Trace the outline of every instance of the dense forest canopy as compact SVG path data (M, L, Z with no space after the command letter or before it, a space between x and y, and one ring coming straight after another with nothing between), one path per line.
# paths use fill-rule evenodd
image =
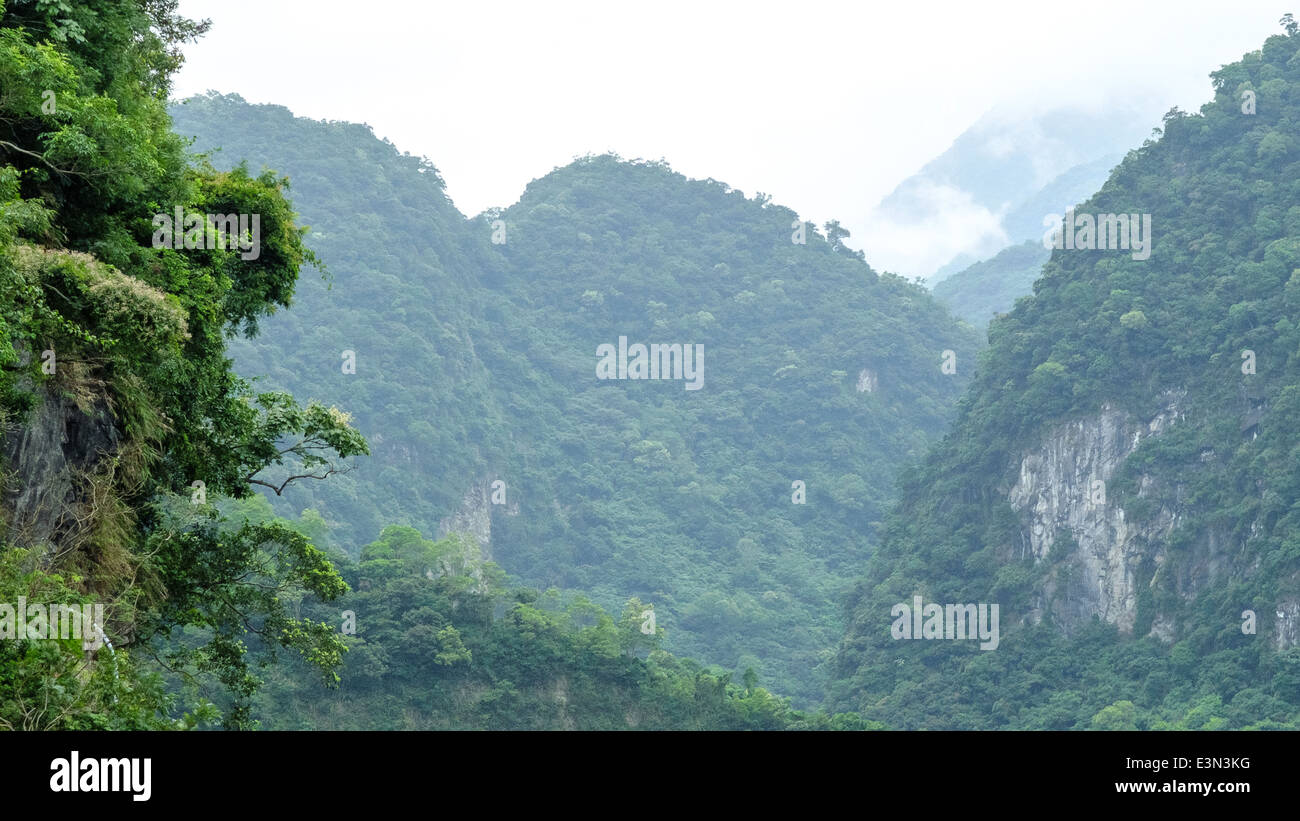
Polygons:
M669 648L740 674L752 666L766 685L809 706L820 701L824 666L844 629L839 599L867 556L903 463L919 456L942 428L972 368L979 334L954 322L920 286L870 268L843 245L843 229L802 226L795 212L712 180L689 180L661 163L588 156L531 183L517 204L468 219L453 209L435 168L377 139L363 126L298 119L279 106L252 106L233 96L206 96L173 106L176 127L223 168L256 157L287 174L310 234L305 241L329 266L332 281L303 280L293 309L267 320L262 336L230 345L239 370L274 387L349 408L375 453L345 477L288 491L281 511L319 510L352 556L388 523L402 522L433 536L453 526L474 532L486 554L526 584L583 592L614 613L632 596L654 604ZM597 380L597 349L627 343L701 345L705 370L698 391L677 382ZM793 504L794 482L803 482L807 503ZM356 354L356 373L345 373L345 350ZM945 350L955 357L955 373L943 372Z
M540 223L574 192L540 185L544 198L507 217L524 240L502 249L449 205L432 165L396 153L358 126L288 122L326 135L348 153L315 178L305 168L295 183L310 196L321 178L338 184L339 200L315 206L311 235L288 201L289 179L267 163L295 159L252 150L249 164L191 153L171 129L164 102L181 43L205 28L176 16L173 3L124 3L91 11L10 3L3 18L5 85L4 247L5 413L12 428L43 432L86 417L94 432L75 458L44 467L34 438L6 436L9 465L5 590L11 595L109 602L101 633L112 641L110 663L85 663L74 645L5 642L6 676L16 687L3 718L15 726L187 726L219 718L228 727L255 726L257 694L280 649L299 651L287 669L317 668L324 686L349 682L346 651L393 652L383 631L340 634L339 612L355 613L339 566L368 559L367 546L396 519L434 533L467 493L499 472L509 478L517 535L500 523L492 547L526 579L599 596L616 611L639 592L659 594L661 622L696 624L671 631L726 660L745 688L661 652L641 659L622 646L627 701L639 704L662 677L716 690L719 709L644 720L650 726L724 726L727 700L767 699L755 685L763 645L792 627L811 640L776 653L763 675L815 702L816 675L840 629L833 597L864 545L849 538L851 523L882 509L893 480L885 466L863 463L863 476L830 472L833 460L775 439L767 476L748 475L751 508L786 512L794 482L808 485L813 503L833 492L853 502L850 512L830 510L850 547L836 552L785 522L786 538L772 545L727 521L717 474L744 464L746 443L733 432L697 448L699 418L811 426L851 413L866 418L858 372L867 364L895 422L913 395L933 398L881 448L892 466L938 431L962 380L939 377L938 356L947 345L969 359L974 338L949 326L948 338L921 337L901 319L909 311L939 326L950 321L918 287L874 273L842 245L843 229L794 229L795 216L713 182L692 183L660 166L593 157L571 168L643 189L643 207L678 209L642 226L625 214L639 253L654 244L680 256L689 245L674 234L688 211L696 241L731 248L706 260L682 259L685 291L674 298L639 282L645 270L629 260L603 288L564 292L571 315L548 330L522 286L510 306L498 279L526 281L549 269L509 255L520 247L544 260L554 253ZM649 398L643 410L590 378L597 341L578 313L601 308L607 332L662 334L709 346L709 393L735 394L747 372L817 385L818 401L805 408L759 394L738 414L734 397L686 408L680 396ZM780 352L717 332L766 316L797 345L800 300L826 299L826 289L798 279L781 289L801 261L868 300L893 300L893 354L870 361L840 353L826 340L800 357L787 341ZM356 403L298 403L277 376L303 367L298 356L360 350ZM460 654L450 621L432 633L448 668L467 663L493 623L506 643L535 593L513 593L504 612L498 583L470 591L487 603L487 623L458 614L470 642ZM487 700L583 669L586 622L559 620L555 628L578 648L498 683L496 670L451 673L461 684L483 676ZM211 241L210 226L194 239L158 232L170 214L256 215L258 250ZM296 346L276 321L301 315L315 328L311 298L335 294L356 311L337 326L354 338ZM728 551L745 554L743 604L766 623L753 639L706 630L737 607L722 593L733 575L725 557L709 557L721 526ZM229 507L257 487L292 494L319 477L339 489L309 510L286 520ZM472 699L430 711L433 726L531 726L529 716L483 709ZM608 556L611 539L548 512L567 493L586 507L576 518L640 521L630 544ZM234 374L226 348L246 354L274 333L270 348L291 354L257 388ZM599 473L557 475L546 462L582 445L592 447ZM60 682L67 709L54 715L32 709L51 680ZM888 335L842 311L847 338L874 352L866 334ZM471 539L473 578L492 577L487 544ZM635 483L606 502L623 459L640 468ZM337 274L308 280L307 298L297 303L298 271L306 263ZM593 705L578 708L578 726L614 721L615 712ZM374 438L378 468L369 476L347 459L370 452L361 430ZM665 474L699 456L708 471L673 483ZM760 249L784 250L768 270L747 271ZM368 189L377 195L370 221L351 206ZM523 369L534 373L532 390L511 389L507 380ZM427 568L408 583L438 588L438 574ZM773 727L792 720L769 698ZM255 110L239 101L213 98L203 104ZM436 612L418 607L395 614L407 620ZM554 354L567 346L575 355L557 369ZM672 317L690 299L707 309ZM714 285L692 283L706 264ZM298 395L322 395L323 378ZM920 378L887 382L910 367ZM71 513L48 521L51 503ZM699 205L719 212L710 225ZM435 391L409 390L428 379Z
M1295 320L1300 287L1300 36L1288 15L1285 34L1213 74L1214 99L1194 114L1171 110L1159 135L1128 155L1080 213L1151 215L1155 243L1149 259L1110 250L1055 250L1029 296L989 325L989 343L953 429L903 482L903 498L855 596L853 625L841 648L830 702L898 727L1021 728L1294 728L1300 720L1300 654L1294 625L1300 593L1300 433L1296 426L1300 378L1300 333ZM1003 638L997 653L983 653L959 642L901 642L890 639L889 608L916 593L931 601L1000 603ZM1080 442L1101 454L1108 446L1083 431L1130 430L1138 444L1113 450L1118 463L1069 449ZM1061 475L1080 465L1079 482L1036 496L1026 490L1035 475ZM1079 606L1100 584L1102 594L1127 586L1133 597L1111 608ZM1057 534L1031 532L1036 505L1060 511ZM1098 516L1111 523L1104 539L1095 537ZM1100 490L1103 498L1089 514L1089 494Z
M817 228L766 195L681 175L664 162L586 155L531 182L516 203L469 217L453 207L437 167L350 123L310 120L230 94L168 101L183 49L210 25L178 15L176 0L0 0L0 729L1295 729L1300 726L1300 150L1300 28L1288 14L1282 34L1212 75L1214 97L1196 115L1174 110L1077 210L1096 226L1121 213L1150 228L1146 248L1018 245L927 289L871 266L836 220ZM983 642L935 641L923 604L1001 619ZM1077 162L1039 195L1064 197L1111 159ZM15 619L13 602L51 607L49 625ZM65 609L77 613L75 635L46 634Z
M986 327L996 314L1009 312L1018 298L1032 293L1032 288L1050 254L1041 241L1031 241L1004 249L990 259L979 262L937 283L933 289L934 296L955 314L976 327Z

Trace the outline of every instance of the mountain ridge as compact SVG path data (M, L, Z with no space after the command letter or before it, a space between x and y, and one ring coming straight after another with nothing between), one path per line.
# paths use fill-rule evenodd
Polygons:
M921 286L868 267L832 233L799 221L796 213L713 180L691 180L658 162L587 156L531 182L515 204L466 219L431 188L433 226L422 224L420 201L404 202L403 180L423 166L362 132L265 114L232 98L212 97L173 107L179 132L206 135L197 148L226 145L224 163L263 150L262 161L287 174L312 247L332 271L332 292L311 279L301 282L295 306L267 322L282 344L231 341L240 372L268 375L267 383L347 406L372 440L373 458L320 487L290 489L284 511L314 508L338 526L338 539L355 552L393 521L440 534L457 521L483 538L489 556L530 585L583 591L612 611L631 595L654 603L670 649L740 672L753 666L773 690L811 704L820 698L820 673L842 629L836 600L871 545L872 525L892 497L894 469L937 436L974 359L978 334L958 326ZM705 366L701 391L655 381L599 380L598 349L622 338L634 343L703 344ZM329 169L353 158L351 140L362 139L382 174L346 196L349 212L335 205L348 178ZM356 353L356 374L339 373L338 356L347 349ZM422 230L440 235L415 249L405 236ZM957 373L942 371L944 350L956 354ZM491 483L500 482L502 504L492 503Z

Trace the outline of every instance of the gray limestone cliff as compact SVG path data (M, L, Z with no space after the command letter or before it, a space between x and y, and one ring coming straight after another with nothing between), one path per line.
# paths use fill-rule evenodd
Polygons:
M1165 580L1183 601L1250 568L1234 568L1232 558L1240 548L1226 533L1208 527L1196 534L1178 562L1170 562L1170 537L1189 514L1176 502L1182 495L1177 478L1139 475L1136 482L1137 496L1151 503L1139 522L1129 517L1114 493L1106 493L1128 458L1149 438L1158 436L1185 418L1185 396L1179 392L1164 395L1159 412L1145 420L1107 403L1098 413L1064 422L1048 430L1037 446L1021 454L1015 480L1006 497L1021 522L1021 543L1014 547L1011 559L1031 556L1036 565L1046 565L1047 575L1033 599L1029 620L1036 623L1047 615L1069 635L1096 617L1119 628L1123 634L1151 634L1165 640L1175 639L1175 623L1170 613L1151 610L1144 621L1140 604L1144 591ZM1273 641L1280 650L1297 643L1300 601L1278 601Z
M500 508L505 515L517 515L519 511L518 504L509 497L509 489L502 480L478 479L467 489L458 508L440 521L437 534L439 539L454 533L471 536L479 546L484 561L492 560L491 550L492 518L495 508Z

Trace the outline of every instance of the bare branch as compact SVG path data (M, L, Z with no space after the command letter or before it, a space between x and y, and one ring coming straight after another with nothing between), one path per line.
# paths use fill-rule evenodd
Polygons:
M85 172L76 171L68 169L62 169L56 166L52 163L43 155L23 148L11 142L0 140L0 146L19 153L29 156L38 160L55 172L63 176L78 176L86 178L92 176Z
M348 472L349 468L339 469L330 466L324 474L320 475L309 473L292 475L287 478L278 486L265 481L253 478L255 474L251 474L245 479L251 484L261 485L272 489L277 495L281 495L285 487L293 481L300 479L310 479L323 480L333 475L338 475Z

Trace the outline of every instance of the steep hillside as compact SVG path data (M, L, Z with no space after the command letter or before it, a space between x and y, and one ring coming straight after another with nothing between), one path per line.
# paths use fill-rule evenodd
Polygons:
M633 598L615 618L583 596L506 587L501 568L483 560L469 538L455 534L433 542L409 527L389 526L354 559L335 552L322 518L311 510L293 525L327 549L352 590L330 605L303 601L303 616L342 627L349 647L336 687L324 686L305 663L291 660L272 671L254 709L264 728L296 730L526 730L646 730L875 729L883 726L847 714L802 713L758 684L757 674L749 669L737 677L663 652L664 629L654 624L654 610ZM270 504L260 497L244 503L222 503L233 518L261 522L272 519Z
M1031 293L1033 284L1050 254L1040 241L1029 241L1003 250L990 259L975 264L935 285L933 291L934 297L950 308L954 314L977 327L985 327L995 314L1009 311L1017 298Z
M752 666L770 688L806 703L820 696L820 672L842 630L838 597L867 556L902 463L919 456L942 429L971 368L978 335L957 325L921 287L873 270L840 244L838 231L802 227L803 243L795 242L797 214L712 181L689 180L660 164L587 157L532 183L516 205L466 221L448 203L435 170L354 126L294 119L286 110L212 96L173 107L178 131L199 136L198 150L221 145L218 168L252 156L287 174L312 247L330 269L333 285L303 280L293 308L267 321L265 339L231 344L241 373L269 375L267 383L347 406L371 441L373 454L348 475L286 491L287 509L318 508L354 556L386 523L403 522L426 533L469 532L503 568L529 584L583 591L616 612L631 595L654 603L670 649L740 672ZM702 380L598 380L599 347L618 344L699 344L704 350ZM942 372L944 350L955 353L956 374ZM344 351L356 354L356 373L344 373Z
M1151 215L1151 249L1081 250L1082 229L1046 263L1033 294L989 327L990 342L951 433L904 482L904 497L856 595L851 628L840 650L831 701L901 727L1191 727L1300 726L1300 427L1300 153L1300 37L1288 17L1286 34L1214 74L1214 99L1194 115L1171 111L1160 138L1131 153L1078 213ZM907 640L892 608L919 595L925 603L999 605L1001 642L982 652L974 641Z
M427 540L410 527L377 528L355 561L339 552L319 512L279 519L253 488L286 488L299 481L332 480L368 447L345 411L272 391L257 392L231 371L227 342L254 334L271 351L295 341L270 335L260 321L293 303L301 266L313 261L279 175L218 170L186 153L166 114L168 77L180 62L175 46L204 27L173 14L174 4L107 0L96 4L0 4L0 369L0 730L256 728L259 717L272 726L519 728L866 728L868 722L795 713L746 670L740 681L662 652L652 610L632 599L619 622L584 598L502 587L503 573L468 539ZM333 192L371 191L376 224L410 229L400 262L441 274L436 289L443 308L460 300L438 344L476 317L472 280L458 281L444 269L488 271L460 258L465 220L448 207L432 168L395 155L360 128L377 161L366 168L372 188L340 166ZM373 268L361 280L386 310L402 310L401 292ZM433 374L462 392L474 375L472 353ZM414 194L403 203L383 183L385 161ZM470 398L458 420L486 420L491 408ZM350 223L345 209L320 223L325 232ZM362 397L371 402L391 398L389 382ZM343 249L330 253L349 267L365 263ZM362 249L390 266L382 244Z

